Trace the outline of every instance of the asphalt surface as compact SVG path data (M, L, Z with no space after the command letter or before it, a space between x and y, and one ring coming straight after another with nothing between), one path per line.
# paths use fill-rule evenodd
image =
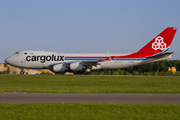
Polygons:
M0 93L0 103L151 103L170 104L180 104L180 95L178 94L135 94L69 94L43 93Z

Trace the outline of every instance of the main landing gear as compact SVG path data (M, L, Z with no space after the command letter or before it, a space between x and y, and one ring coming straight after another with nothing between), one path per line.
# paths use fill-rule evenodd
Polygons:
M24 73L23 68L21 68L20 74L23 75Z
M91 72L79 71L75 72L72 73L75 75L91 75Z

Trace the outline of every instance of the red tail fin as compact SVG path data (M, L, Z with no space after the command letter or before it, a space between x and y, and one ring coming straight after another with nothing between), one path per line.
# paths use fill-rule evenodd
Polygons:
M141 54L145 53L156 54L160 53L164 51L167 51L168 50L170 46L174 36L178 28L176 27L168 27L151 41L136 53L141 53Z

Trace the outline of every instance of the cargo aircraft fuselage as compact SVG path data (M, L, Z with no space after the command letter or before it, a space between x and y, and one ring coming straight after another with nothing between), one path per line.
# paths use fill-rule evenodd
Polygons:
M172 58L171 57L173 52L168 52L170 46L174 36L177 30L177 27L168 27L141 49L137 52L133 53L119 54L121 53L58 53L54 52L38 51L20 51L11 56L6 59L5 60L6 63L17 67L24 68L45 69L49 69L53 71L54 72L68 72L66 71L75 72L80 72L84 73L89 72L93 70L97 70L116 69L123 68L144 64L159 61ZM23 73L22 70L21 73Z

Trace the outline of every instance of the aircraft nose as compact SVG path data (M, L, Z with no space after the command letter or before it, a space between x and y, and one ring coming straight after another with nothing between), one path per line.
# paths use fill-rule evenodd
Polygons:
M8 64L8 58L7 58L3 61L6 61L4 62Z
M11 60L9 56L8 58L5 59L5 63L10 64L11 64Z

